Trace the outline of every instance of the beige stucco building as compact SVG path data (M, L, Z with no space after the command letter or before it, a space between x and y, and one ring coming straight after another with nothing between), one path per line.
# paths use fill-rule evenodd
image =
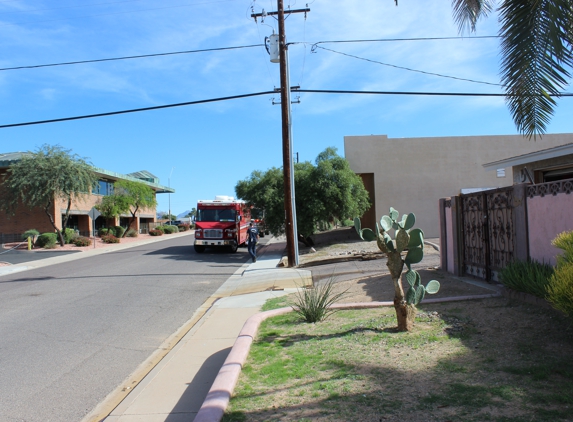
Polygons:
M426 238L440 236L438 199L457 195L471 189L494 188L513 185L513 178L511 166L495 171L486 171L482 165L507 158L573 142L573 133L567 134L546 134L541 139L531 140L520 135L437 137L413 138L390 138L386 135L348 136L344 137L345 156L353 170L363 178L365 186L370 193L373 207L363 218L363 227L373 227L383 214L387 214L391 205L401 213L413 212L416 216L416 226L425 232Z

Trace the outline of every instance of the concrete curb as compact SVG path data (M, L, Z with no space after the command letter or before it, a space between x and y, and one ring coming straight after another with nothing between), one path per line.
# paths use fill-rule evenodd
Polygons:
M243 366L248 356L250 348L262 321L271 317L291 312L293 308L288 307L259 313L249 318L245 323L230 352L214 381L200 409L193 422L220 422L228 405ZM483 299L503 296L497 293L478 295L453 297L437 299L427 299L423 303L436 303ZM369 302L342 304L336 304L331 307L338 309L366 309L387 306L393 306L393 302Z
M12 274L18 272L41 268L61 263L73 261L107 253L111 253L131 248L181 237L193 235L195 231L189 231L171 234L170 236L158 236L155 238L148 239L121 244L110 244L109 246L83 251L79 251L72 253L68 253L58 256L28 261L23 263L0 267L0 276ZM32 252L40 255L43 251Z

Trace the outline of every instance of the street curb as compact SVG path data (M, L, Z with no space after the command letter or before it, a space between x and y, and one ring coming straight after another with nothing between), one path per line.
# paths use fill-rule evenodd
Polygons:
M259 313L251 317L246 321L229 354L214 381L199 411L195 417L194 422L220 422L228 405L243 366L247 358L253 341L262 322L268 318L292 312L291 306L278 309ZM453 297L437 299L427 299L423 303L437 303L503 297L498 293ZM394 302L367 302L343 304L335 304L331 308L342 309L366 309L387 306L393 306Z
M135 247L186 236L194 234L193 230L186 232L175 233L169 236L158 236L155 238L121 244L112 244L108 247L105 247L83 251L71 251L75 253L67 253L60 256L35 260L3 267L0 268L0 277L18 272L41 268L61 263L73 261L90 257L107 253L111 253ZM32 253L43 253L42 251Z

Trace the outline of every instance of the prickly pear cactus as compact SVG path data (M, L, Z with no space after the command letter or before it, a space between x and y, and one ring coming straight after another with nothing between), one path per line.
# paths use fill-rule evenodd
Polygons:
M376 241L379 248L387 257L387 263L395 288L395 296L394 303L397 313L399 329L409 331L412 327L415 314L415 307L423 300L426 293L434 294L439 291L440 285L438 281L432 279L425 287L421 282L420 274L411 268L412 264L419 263L423 258L424 235L421 229L413 229L416 220L414 213L405 214L398 220L399 212L391 207L389 214L382 217L380 222L376 224L375 231L368 228L362 229L359 218L354 219L355 228L360 237L366 241ZM404 276L409 286L405 296L401 280L404 264L408 269ZM388 233L394 229L394 240Z

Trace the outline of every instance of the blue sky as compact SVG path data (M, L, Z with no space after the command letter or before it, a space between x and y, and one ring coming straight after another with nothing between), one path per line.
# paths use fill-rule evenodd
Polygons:
M196 206L197 199L209 199L217 195L233 195L236 182L249 176L252 171L282 166L280 106L271 104L281 98L279 94L82 120L0 129L0 152L34 150L44 143L61 145L90 160L94 165L123 174L145 169L158 176L163 184L177 189L174 195L158 195L159 209L177 214ZM499 93L499 40L475 38L497 34L498 23L495 15L479 23L477 33L458 40L438 40L344 43L322 43L313 50L313 44L323 41L455 37L460 35L452 18L450 2L400 0L397 7L393 0L315 0L308 3L311 13L290 15L286 23L290 54L291 83L304 89ZM5 68L130 56L261 44L278 26L272 17L256 22L250 17L251 11L276 10L276 0L163 0L88 0L82 1L0 0L0 68ZM0 70L0 125L53 119L270 91L280 86L278 64L271 63L264 46L230 50L16 70ZM503 98L473 97L382 96L300 93L300 104L293 104L293 152L298 152L301 161L312 160L328 146L336 147L342 156L344 135L385 134L392 138L409 137L511 134L517 133ZM572 100L561 99L547 132L552 133L571 132ZM402 69L398 67L488 83L475 83ZM293 9L305 8L307 2L284 2Z

